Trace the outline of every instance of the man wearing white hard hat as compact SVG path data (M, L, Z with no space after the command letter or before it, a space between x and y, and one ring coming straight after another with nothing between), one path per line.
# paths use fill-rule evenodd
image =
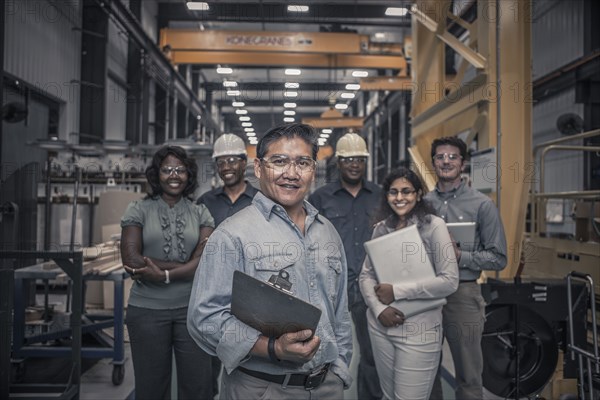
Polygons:
M247 153L244 141L239 137L233 134L224 134L215 141L212 155L219 175L224 185L204 193L197 199L197 204L204 204L209 210L214 220L216 227L227 218L251 204L254 196L259 191L245 180L245 174L247 162ZM221 368L221 363L218 357L212 357L213 363L213 384L214 392L218 394L218 378Z
M368 333L366 314L367 307L362 297L357 280L365 257L363 243L371 239L372 233L372 217L381 197L381 189L376 185L364 179L369 153L364 139L356 133L347 133L338 140L336 147L337 166L339 173L339 179L316 190L309 198L309 202L317 208L319 212L331 221L342 238L348 263L348 304L356 330L356 334L360 349L360 359L357 380L357 393L359 399L381 399L382 395Z
M206 205L213 217L215 222L215 227L219 225L222 221L251 204L251 202L258 190L251 185L245 178L245 174L247 162L247 153L244 141L239 137L233 134L224 134L217 139L214 144L213 157L220 177L224 184L223 186L214 189L205 193L198 199L197 203Z

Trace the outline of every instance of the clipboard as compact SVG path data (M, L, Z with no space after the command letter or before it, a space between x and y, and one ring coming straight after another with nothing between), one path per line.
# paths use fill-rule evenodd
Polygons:
M290 293L271 284L257 279L236 269L233 278L231 308L231 313L242 322L260 331L263 335L277 337L287 333L310 329L314 334L321 315L321 310L313 305L294 296Z

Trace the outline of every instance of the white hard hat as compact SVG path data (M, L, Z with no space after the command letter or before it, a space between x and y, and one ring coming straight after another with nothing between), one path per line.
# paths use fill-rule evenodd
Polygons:
M239 137L233 134L224 134L217 139L214 144L213 154L212 157L216 159L218 157L224 156L247 155L246 147L244 141Z
M369 155L365 141L362 137L355 133L347 133L340 138L337 142L336 147L336 151L335 155L338 157L368 157Z

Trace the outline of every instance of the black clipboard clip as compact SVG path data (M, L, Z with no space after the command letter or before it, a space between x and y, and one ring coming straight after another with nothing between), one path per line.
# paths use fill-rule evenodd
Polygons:
M286 270L281 270L278 275L272 274L267 283L272 286L288 294L292 294L291 288L293 284L289 280L289 274Z

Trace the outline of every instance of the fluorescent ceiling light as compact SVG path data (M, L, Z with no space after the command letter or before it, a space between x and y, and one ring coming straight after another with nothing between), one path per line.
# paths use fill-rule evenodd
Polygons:
M244 107L245 105L245 103L243 102L234 101L233 103L232 101L232 106L235 107Z
M191 10L197 10L204 11L209 10L209 6L207 2L189 1L186 4L188 9Z
M254 132L246 132L246 135L249 137L255 137L256 135L256 133Z
M356 70L352 72L352 76L355 77L367 77L369 75L368 71L362 70Z
M217 73L220 74L231 74L233 72L232 68L224 67L218 67L216 70Z
M330 134L332 133L332 129L326 128L324 129L322 129L322 133L326 134Z
M292 110L285 110L283 115L290 116L296 115L296 111Z
M285 86L286 89L298 89L300 85L296 82L286 82L284 86Z
M244 128L244 131L247 132L254 132L255 130L254 128L248 127L249 128Z
M339 110L344 110L348 108L348 105L347 104L343 104L339 103L335 105L335 108Z
M225 93L229 96L238 96L242 93L238 90L229 90Z
M385 15L390 16L404 16L408 13L408 9L404 7L388 7L385 12Z
M250 122L242 122L242 127L252 127L252 123Z
M249 121L252 119L248 116L241 116L240 115L239 120L243 122L248 121Z
M248 111L247 110L239 109L237 111L236 109L236 114L240 115L244 115L248 113Z
M297 106L296 103L284 103L284 108L295 108Z
M309 11L309 7L305 5L289 5L288 4L287 9L289 12L307 12Z
M226 87L237 87L238 85L239 84L235 81L229 81L225 80L224 82L223 80L223 86Z
M326 139L330 137L330 135L325 133L321 133L320 136L320 138L322 138Z
M283 93L284 97L296 97L298 96L298 92L294 91L286 91Z
M283 121L288 123L296 121L295 120L295 118L291 117L287 117L283 118Z
M356 98L354 93L346 92L340 95L341 98L350 99Z
M301 69L287 68L289 69L285 69L285 75L301 75Z
M359 90L360 88L360 84L347 84L345 87L346 90Z

